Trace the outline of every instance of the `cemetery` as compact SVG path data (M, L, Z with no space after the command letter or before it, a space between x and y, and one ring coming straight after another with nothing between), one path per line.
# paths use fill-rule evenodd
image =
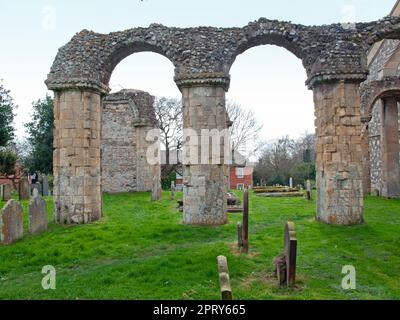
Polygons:
M274 300L335 300L400 299L400 144L399 140L400 60L400 3L397 2L394 13L376 22L311 26L261 18L241 27L168 27L158 23L105 34L83 29L58 50L45 81L46 87L53 93L51 123L52 159L50 169L34 181L28 172L5 176L0 189L0 299L79 299ZM256 184L252 172L245 174L248 163L240 165L233 162L234 146L225 136L234 124L227 110L227 96L231 83L231 69L239 55L250 49L267 44L285 48L302 62L306 76L306 86L313 93L315 116L315 142L312 149L316 161L301 160L314 169L306 176L282 175L283 183ZM176 164L182 174L181 190L177 186L177 168L172 180L163 176L162 158L160 124L157 114L155 95L139 89L125 89L111 92L110 80L117 65L128 56L143 52L156 53L168 59L174 67L174 81L181 94L182 138L182 162ZM43 266L55 266L57 277L57 289L49 290L40 287ZM344 284L344 266L356 267L356 289L350 290ZM240 173L239 178L251 177L249 184L235 183L237 190L230 190L230 175Z

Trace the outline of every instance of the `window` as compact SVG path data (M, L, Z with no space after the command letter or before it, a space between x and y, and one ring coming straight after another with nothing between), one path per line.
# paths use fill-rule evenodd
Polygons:
M237 190L244 190L244 184L242 183L238 184L237 185Z
M244 168L236 168L236 174L237 178L244 178Z

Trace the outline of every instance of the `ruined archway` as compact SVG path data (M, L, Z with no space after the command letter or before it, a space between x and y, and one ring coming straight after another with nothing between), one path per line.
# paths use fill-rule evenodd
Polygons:
M356 224L363 220L362 168L361 163L361 123L359 85L367 77L366 52L372 44L384 38L400 38L400 18L388 17L378 22L361 23L350 26L338 24L321 26L304 26L262 18L242 28L171 28L156 24L146 28L137 28L105 35L87 31L80 32L65 46L60 49L46 82L49 89L55 91L55 115L56 119L54 168L56 180L55 208L79 223L97 220L101 215L101 198L99 158L99 132L101 97L109 91L108 83L112 70L119 61L131 53L149 50L165 55L175 65L175 80L183 95L184 125L197 133L203 129L225 130L228 124L225 109L225 93L229 86L229 70L236 56L248 48L263 43L277 44L286 48L302 59L308 78L306 83L314 93L317 133L317 173L318 195L317 219L326 223L341 224ZM226 222L226 164L194 164L186 161L184 175L184 222L192 224L221 224Z

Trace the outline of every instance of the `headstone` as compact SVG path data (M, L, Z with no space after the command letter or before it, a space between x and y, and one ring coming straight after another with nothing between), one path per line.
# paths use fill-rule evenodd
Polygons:
M171 181L171 200L174 200L175 192L175 182L173 181Z
M33 235L46 231L48 226L48 222L47 209L46 203L44 199L37 196L32 199L29 204L28 214L29 220L29 233Z
M237 225L237 230L238 242L238 246L239 250L242 248L243 244L243 228L242 223L238 222Z
M12 199L8 201L4 208L0 210L0 243L7 245L11 244L20 239L23 238L23 207L17 201Z
M159 181L158 177L154 176L153 178L152 189L152 201L160 201L162 197L161 186L160 179Z
M29 200L30 196L30 186L27 177L21 177L20 181L19 182L19 200Z
M290 177L289 182L289 187L292 188L293 188L293 179L294 178Z
M309 180L307 180L307 200L311 200L312 198L312 188L311 181Z
M243 202L243 251L244 253L248 253L249 245L248 226L249 228L249 193L248 189L244 189Z
M49 182L48 177L47 175L43 175L42 188L42 196L49 196Z
M295 228L295 224L292 222L288 222L285 226L285 234L284 239L285 247L286 269L286 281L288 287L292 287L295 285L296 271L297 249L297 241Z
M10 184L6 184L4 185L3 186L2 200L4 201L7 201L11 199L12 189L12 185Z
M217 259L219 278L220 284L220 288L222 300L232 300L232 292L230 282L229 272L228 268L227 259L225 256L218 256Z
M32 193L33 197L34 198L38 198L39 194L39 192L37 188L34 188Z

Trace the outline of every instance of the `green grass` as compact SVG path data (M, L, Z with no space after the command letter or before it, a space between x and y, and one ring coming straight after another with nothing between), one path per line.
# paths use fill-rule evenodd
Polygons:
M149 193L104 195L104 218L95 224L76 226L61 226L51 223L46 233L32 237L27 234L27 225L24 239L11 246L0 246L0 299L219 299L219 285L216 267L216 257L222 254L228 257L234 299L400 299L400 201L367 197L365 207L365 225L350 227L329 226L314 221L315 204L300 198L281 199L250 197L250 255L238 255L236 248L236 224L242 217L237 214L229 214L229 225L211 228L181 225L181 216L176 207L176 201L170 201L166 192L163 201L152 204ZM272 259L283 250L283 226L288 219L296 222L298 242L298 286L293 290L283 289L277 286L272 276ZM44 291L41 286L41 270L44 265L53 265L57 271L57 290ZM345 292L341 287L343 265L355 265L357 272L357 290ZM52 210L51 198L47 198L50 218ZM26 216L27 202L23 202Z

